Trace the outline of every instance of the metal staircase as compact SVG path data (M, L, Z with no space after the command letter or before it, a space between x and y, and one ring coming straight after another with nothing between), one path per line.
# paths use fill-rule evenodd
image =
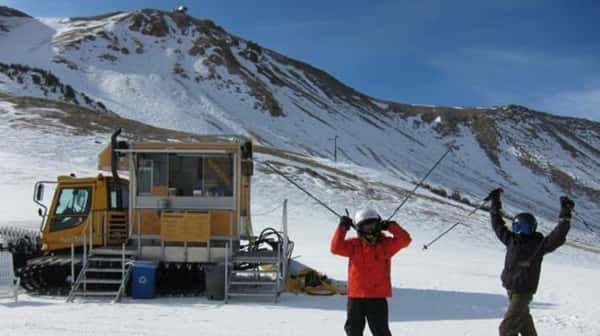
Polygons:
M234 297L271 297L276 303L281 292L283 276L282 265L283 261L281 249L274 251L263 251L239 252L233 255L229 263L226 259L226 268L225 302ZM240 267L245 264L251 264L250 268Z
M289 260L289 240L287 232L287 199L283 201L282 216L282 229L279 243L270 249L247 251L237 251L230 255L230 249L231 243L226 245L225 266L225 291L224 296L226 304L230 298L237 297L271 297L275 303L277 302L281 292L285 290L285 282L287 275L287 268Z
M124 243L121 248L97 248L91 251L88 257L84 259L82 268L73 285L66 302L72 302L77 298L103 298L112 297L112 302L118 302L124 294L125 290L130 274L130 264L136 255L136 251L126 250Z

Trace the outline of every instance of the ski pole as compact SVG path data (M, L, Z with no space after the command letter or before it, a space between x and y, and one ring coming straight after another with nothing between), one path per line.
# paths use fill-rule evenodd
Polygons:
M255 160L265 165L271 169L271 170L285 179L300 190L302 191L330 212L338 217L342 217L342 215L341 215L334 210L325 203L298 184L282 172L269 163L265 161L261 161ZM355 225L353 224L352 223L352 227L356 229Z
M391 220L408 200L408 199L414 195L416 191L422 184L425 180L435 169L444 159L452 150L452 146L449 146L448 149L438 160L431 168L427 173L417 184L413 189L405 198L402 202L394 211L390 217L389 215L388 221Z
M579 219L592 233L596 233L596 231L592 229L591 225L587 223L581 215L577 212L576 213L574 209L573 212Z
M458 221L453 225L449 228L443 232L431 241L423 246L423 250L426 250L437 241L451 231L457 226L462 223L462 219ZM479 210L482 209L487 202L487 200L484 200L479 206L471 211L466 217L469 217Z

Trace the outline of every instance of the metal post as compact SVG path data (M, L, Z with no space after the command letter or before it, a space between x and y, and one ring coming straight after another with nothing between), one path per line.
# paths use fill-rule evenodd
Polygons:
M83 260L82 267L82 271L84 270L87 264L87 241L85 232L84 231L82 235L83 237L83 257L82 255ZM87 290L87 286L86 282L83 283L84 287L84 294Z
M184 262L188 263L188 242L186 241L184 241Z
M140 211L137 211L137 217L136 215L137 221L137 247L138 255L142 256L141 255L141 216Z
M287 267L288 259L287 261L288 253L288 244L289 240L288 235L288 218L287 209L288 199L284 199L283 205L282 216L282 220L283 242L283 266L282 264L283 270L282 274L284 282L287 277Z
M281 248L278 248L277 251L277 265L276 269L277 271L276 276L276 280L275 297L274 301L277 302L277 296L279 295L280 289L280 285L281 277L280 279L281 269L281 262L282 264L281 255Z
M211 262L212 257L211 248L211 241L212 240L208 239L207 244L207 261L210 262Z
M334 162L337 162L337 140L338 136L336 135L335 134L334 141Z
M71 289L73 290L76 281L75 279L75 275L74 256L75 252L74 243L72 240L71 245Z
M129 237L132 237L134 218L134 211L137 211L136 195L137 191L137 174L136 170L137 168L134 159L134 153L128 153L129 167L130 178L129 193L129 198L128 221Z
M93 249L93 226L94 222L93 219L94 217L92 215L92 222L88 224L89 245L89 252L91 256Z
M227 249L230 248L232 248L233 244L233 220L230 214L229 227L229 243ZM242 222L242 218L240 218L240 222ZM238 224L238 232L240 226ZM245 226L245 221L244 224ZM239 236L239 231L238 234Z
M84 266L87 261L87 241L85 231L82 235L83 254L83 265L81 266Z
M105 209L103 216L103 246L105 247L107 246L108 236L108 214L106 210Z
M122 281L124 281L125 277L125 243L122 243Z
M229 243L227 241L225 244L225 268L224 273L225 271L225 277L224 282L225 280L224 289L224 302L227 303L228 301L228 282L229 284L228 275L229 255L228 251L229 247Z

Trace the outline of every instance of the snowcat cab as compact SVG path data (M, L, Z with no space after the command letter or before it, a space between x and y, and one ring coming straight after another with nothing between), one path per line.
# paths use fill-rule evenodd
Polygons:
M127 171L130 178L128 193L127 227L130 247L135 247L139 257L156 259L164 262L195 263L222 261L225 256L225 243L232 247L239 246L240 239L247 239L252 236L250 216L250 181L253 171L252 144L248 138L237 137L207 137L206 142L192 143L120 143L119 148L108 147L100 155L100 170L113 170L113 177L118 169Z
M121 179L117 182L114 178L100 174L96 177L79 178L73 175L67 176L59 176L56 182L38 182L36 186L36 202L43 206L41 194L45 184L51 183L56 184L53 199L46 214L40 212L43 218L41 233L42 243L42 252L57 252L69 248L73 242L76 247L81 247L83 243L82 237L86 231L91 231L91 245L96 246L119 245L127 240L127 226L126 217L127 203L124 207L116 201L118 197L115 190L114 184L119 182L123 194L127 196L128 181Z

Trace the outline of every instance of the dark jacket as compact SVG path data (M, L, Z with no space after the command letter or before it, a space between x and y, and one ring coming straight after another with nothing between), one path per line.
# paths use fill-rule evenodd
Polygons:
M507 229L501 215L496 211L491 211L491 220L492 226L499 240L505 244L507 248L504 267L501 278L503 285L507 290L519 293L535 293L538 287L540 276L542 259L545 254L552 252L565 243L566 236L570 228L570 221L567 219L560 219L559 223L546 238L539 231L531 235L518 235L513 233Z
M401 249L408 246L411 241L410 235L396 223L392 222L389 226L388 230L394 237L382 237L376 244L371 244L360 238L345 238L348 229L338 226L331 241L331 252L337 255L349 257L348 272L348 287L347 296L350 298L382 298L391 297L392 293L391 280L391 258Z

